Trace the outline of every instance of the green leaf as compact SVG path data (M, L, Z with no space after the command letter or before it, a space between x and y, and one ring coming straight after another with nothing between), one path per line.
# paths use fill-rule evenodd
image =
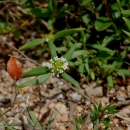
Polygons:
M54 35L54 39L61 38L59 37L64 37L68 35L75 34L73 33L79 32L86 29L82 28L72 28L74 29L69 29L60 31L58 32Z
M126 31L122 29L123 32L129 37L130 37L130 32Z
M83 75L84 69L84 64L82 62L79 66L78 70L81 76Z
M77 50L79 51L74 51L73 56L72 54L72 58L74 58L81 55L86 55L90 53L86 50Z
M75 86L75 87L80 88L80 87L77 81L71 77L71 76L64 72L64 73L61 74L62 78L63 78Z
M115 70L115 66L113 65L103 65L102 67L106 69L110 69Z
M25 4L28 0L21 0L18 5L21 6Z
M94 24L97 31L102 31L106 29L113 24L112 23L112 22L110 18L106 17L98 17L96 21L95 20L95 24Z
M44 39L36 39L27 43L21 47L20 46L20 50L24 50L37 46L41 44L46 40Z
M113 54L114 52L114 51L108 48L98 44L88 44L86 45L96 49L108 52Z
M65 55L62 56L67 59L67 61L71 60L72 58L73 52L75 51L76 45L75 43L68 51Z
M38 56L42 54L46 49L47 48L47 44L45 44L44 47L43 47L37 52L36 56Z
M92 72L91 70L90 75L93 81L94 79L95 81L95 74L93 70Z
M28 118L28 119L34 128L35 125L35 128L42 130L42 127L38 121L36 117L37 116L35 116L33 111L30 110L32 109L27 108L29 109L27 109L29 114L31 118L32 119Z
M112 75L108 75L107 77L107 81L110 88L114 87L113 86L113 82Z
M108 118L106 118L102 120L102 122L104 125L109 127L110 125L110 119Z
M42 84L44 82L50 77L51 73L49 73L42 75L38 76L35 78L26 82L21 84L16 87L21 88L32 85L32 86Z
M51 16L52 14L51 15L48 9L49 8L27 8L26 11L30 12L37 17L44 18L50 18L50 14Z
M87 63L85 63L85 68L88 73L89 73L89 64Z
M128 51L128 49L126 49L122 52L121 52L120 56L118 56L112 64L114 66L119 69L122 65L125 57Z
M16 30L12 32L14 36L18 38L23 40L24 38L20 32Z
M103 45L104 47L108 45L113 41L116 39L118 34L113 34L115 35L112 35L104 39L102 43L102 47Z
M56 6L56 1L54 0L49 0L48 3L48 10L49 8L50 12L54 13L53 12Z
M42 75L48 73L49 73L49 68L45 66L42 66L35 68L29 71L24 73L22 77L25 78L25 77L29 77L33 76Z
M98 106L98 112L101 112L102 108L102 104L101 102Z
M122 10L121 12L123 15L124 16L130 16L130 10Z
M54 61L54 57L58 56L57 55L56 50L54 44L52 40L49 40L48 42L48 46L50 50L51 57Z
M127 18L123 17L122 17L125 22L127 27L128 27L128 28L130 32L130 22Z
M62 52L60 51L64 52L68 50L67 47L63 46L61 47L56 47L56 51Z

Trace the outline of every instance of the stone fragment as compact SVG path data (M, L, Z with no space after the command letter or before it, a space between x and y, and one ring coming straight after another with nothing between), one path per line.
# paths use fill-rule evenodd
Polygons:
M67 108L63 103L59 102L55 105L55 109L57 109L58 110L60 114L64 114L67 113Z
M63 114L61 117L61 122L65 122L68 121L68 114Z

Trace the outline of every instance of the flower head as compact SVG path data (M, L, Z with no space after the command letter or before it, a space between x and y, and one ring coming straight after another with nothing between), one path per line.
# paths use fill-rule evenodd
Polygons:
M55 59L54 60L52 59L48 61L50 62L45 65L49 68L50 68L51 72L58 77L59 77L59 74L64 72L64 70L66 70L68 66L68 62L67 62L66 58L60 57L62 58L58 58L57 56L53 58Z

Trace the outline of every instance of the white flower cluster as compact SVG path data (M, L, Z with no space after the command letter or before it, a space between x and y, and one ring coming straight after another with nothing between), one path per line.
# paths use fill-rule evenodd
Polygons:
M60 57L62 58L58 58L57 56L53 58L55 59L53 61L52 59L48 61L50 62L45 65L49 68L50 68L50 69L54 76L55 74L58 78L59 76L59 74L64 72L64 70L66 70L68 66L68 62L67 62L66 58Z

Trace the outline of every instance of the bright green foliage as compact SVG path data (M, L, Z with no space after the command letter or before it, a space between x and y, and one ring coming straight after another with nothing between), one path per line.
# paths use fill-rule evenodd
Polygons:
M91 110L91 121L92 121L94 126L94 130L98 129L96 130L100 129L101 124L103 124L105 126L105 130L109 130L110 124L110 119L111 121L110 116L110 115L107 117L103 117L106 115L111 114L115 114L119 112L119 111L115 109L116 107L117 106L113 105L110 104L104 107L103 108L101 102L97 107L94 103L94 106L93 104L94 110Z
M63 57L67 60L69 65L78 71L80 76L86 77L86 81L102 79L108 82L109 87L113 87L115 82L113 81L114 77L121 76L124 80L126 76L130 76L130 70L127 70L129 65L129 59L125 58L130 51L129 47L130 43L130 15L129 11L130 5L130 0L117 0L113 1L111 0L103 2L102 0L97 1L87 0L77 0L74 2L65 4L64 2L59 2L55 0L48 0L47 7L37 6L36 1L34 0L21 0L16 6L23 6L26 12L26 16L28 19L23 23L19 26L17 24L13 24L10 28L9 24L10 20L8 9L5 15L5 21L3 22L0 21L0 33L3 34L12 32L14 36L20 39L24 38L20 32L20 29L25 27L23 26L30 21L27 20L36 17L36 25L41 32L44 31L40 28L41 24L40 24L43 19L46 24L47 34L46 31L44 37L35 39L27 43L20 48L20 50L25 50L32 49L35 47L40 46L39 52L36 52L36 56L42 56L44 52L49 50L51 58L52 59L57 56ZM48 73L43 69L40 73L38 72L34 74L36 76ZM18 17L24 17L24 14L20 13ZM58 26L56 25L59 20L60 24ZM59 26L63 26L61 30ZM123 49L121 48L123 45Z

